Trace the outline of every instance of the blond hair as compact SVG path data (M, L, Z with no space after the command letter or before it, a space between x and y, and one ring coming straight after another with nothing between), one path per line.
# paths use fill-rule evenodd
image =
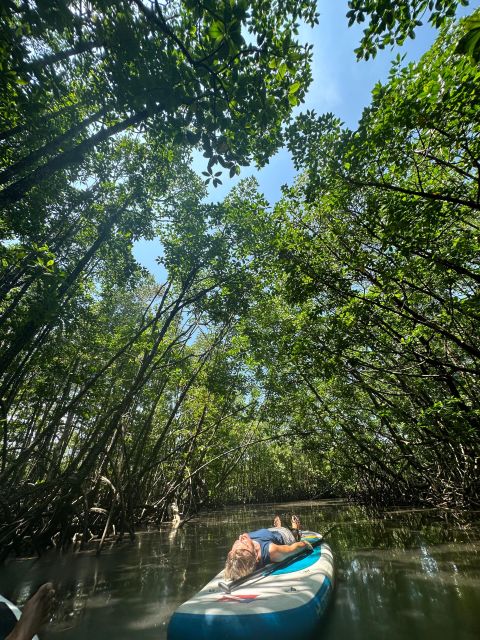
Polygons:
M232 550L228 553L225 566L224 575L225 579L230 580L234 580L248 575L253 572L256 566L256 555L250 550L243 548L239 548Z

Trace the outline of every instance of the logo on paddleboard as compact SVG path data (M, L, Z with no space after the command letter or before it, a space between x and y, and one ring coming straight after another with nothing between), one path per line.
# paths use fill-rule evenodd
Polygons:
M246 604L256 599L258 595L236 595L230 594L232 595L224 595L216 601L219 602L231 602L242 603Z

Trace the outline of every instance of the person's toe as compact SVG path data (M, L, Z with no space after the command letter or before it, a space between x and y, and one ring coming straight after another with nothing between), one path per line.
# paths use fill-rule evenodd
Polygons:
M42 623L46 622L50 619L54 604L55 590L53 584L49 582L42 584L33 597L37 599L42 610Z

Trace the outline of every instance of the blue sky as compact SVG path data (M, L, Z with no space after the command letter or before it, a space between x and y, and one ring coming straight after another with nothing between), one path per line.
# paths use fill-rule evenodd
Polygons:
M361 37L362 29L358 24L348 28L345 16L347 9L347 0L318 0L320 23L313 29L306 26L302 27L300 37L303 42L313 43L313 81L304 104L297 108L296 112L313 108L317 113L332 112L343 120L349 127L354 128L364 109L370 102L370 94L376 82L387 78L391 61L399 52L406 55L406 61L417 60L432 44L438 32L427 25L418 28L415 40L408 40L401 49L380 51L374 60L357 62L353 51L357 47ZM215 189L211 188L209 198L212 202L222 200L234 185L242 178L255 174L259 182L260 189L272 204L280 198L282 184L292 184L296 174L288 151L282 148L261 171L254 168L243 168L240 176L229 180L227 172L222 178L224 184ZM137 260L146 267L160 280L164 279L165 273L154 261L161 251L161 246L158 241L140 241L135 244L134 253ZM206 161L201 154L194 154L193 168L199 172L206 168ZM469 7L460 9L458 16L467 15L480 5L480 0L473 0Z

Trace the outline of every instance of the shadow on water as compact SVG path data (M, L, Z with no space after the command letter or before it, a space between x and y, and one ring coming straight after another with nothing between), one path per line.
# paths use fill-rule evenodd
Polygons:
M346 505L339 500L239 507L204 513L181 529L141 533L133 544L106 549L99 558L90 552L62 555L50 553L37 560L26 559L14 561L0 570L0 592L15 601L24 602L36 586L50 578L56 585L60 604L54 620L43 636L43 640L116 639L165 640L168 621L175 608L202 587L222 566L231 541L241 532L268 525L274 512L299 514L305 527L324 532L335 522L336 526L329 537L337 565L336 587L330 608L318 627L315 639L338 640L413 640L434 637L438 640L471 640L480 638L480 512L459 519L450 514L433 510L394 510L373 514L358 506Z

